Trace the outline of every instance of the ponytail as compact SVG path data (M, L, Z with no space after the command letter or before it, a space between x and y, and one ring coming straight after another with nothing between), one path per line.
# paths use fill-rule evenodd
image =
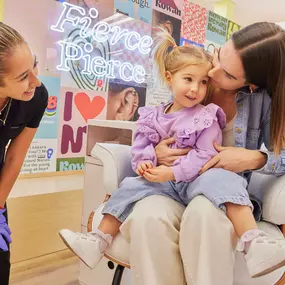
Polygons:
M162 82L166 84L166 79L165 74L167 70L166 65L167 60L170 55L174 52L177 47L175 40L172 37L169 33L163 30L157 34L157 37L161 39L160 40L157 47L154 55L154 59L157 65L158 69L158 75Z

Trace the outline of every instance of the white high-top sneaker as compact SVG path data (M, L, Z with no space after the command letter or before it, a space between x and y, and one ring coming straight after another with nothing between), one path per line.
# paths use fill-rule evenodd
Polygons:
M275 270L279 269L280 267L285 266L285 239L277 239L267 236L261 236L256 238L252 241L248 251L245 257L249 273L254 278L262 276L270 273Z
M59 234L63 241L71 251L79 257L89 268L94 269L103 256L105 254L101 252L101 248L100 243L102 242L101 238L95 235L89 233L83 234L84 233L73 232L67 229L61 229Z

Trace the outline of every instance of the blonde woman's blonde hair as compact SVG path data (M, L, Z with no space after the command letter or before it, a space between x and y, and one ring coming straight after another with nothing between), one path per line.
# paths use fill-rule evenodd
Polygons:
M15 48L19 45L23 43L25 43L25 41L21 35L14 29L7 25L1 22L0 23L0 87L5 85L4 84L4 77L8 70L8 68L6 64L6 61L13 52Z
M182 46L177 46L175 41L171 35L165 31L161 31L156 35L155 43L158 43L154 54L154 58L158 67L159 77L163 83L167 83L166 74L166 70L172 74L173 74L185 67L192 65L199 65L203 64L208 65L210 69L212 59L210 55L205 51L201 48L192 45Z

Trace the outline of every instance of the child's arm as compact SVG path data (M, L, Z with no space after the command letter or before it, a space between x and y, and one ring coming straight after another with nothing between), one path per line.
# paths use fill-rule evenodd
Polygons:
M149 162L155 167L157 164L157 159L155 151L155 146L160 142L160 137L154 126L150 126L150 125L146 123L145 119L141 116L137 122L138 128L135 134L133 144L131 150L133 158L132 159L132 167L135 172L137 172L141 163L145 163Z
M204 165L208 161L217 154L217 152L214 147L212 143L216 142L221 145L222 141L222 131L218 122L217 121L213 121L212 125L202 131L197 140L194 148L185 156L179 159L172 168L175 178L176 182L184 181L185 182L190 182L194 180L198 176L199 172Z

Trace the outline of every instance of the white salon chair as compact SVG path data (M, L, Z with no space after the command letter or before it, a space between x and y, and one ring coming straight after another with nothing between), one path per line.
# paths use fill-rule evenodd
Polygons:
M125 145L98 143L92 148L91 156L95 157L101 161L103 165L103 183L107 199L118 186L125 177L135 175L131 168L131 160L130 147ZM273 235L281 237L282 234L279 228L271 222L273 220L279 223L284 222L285 208L285 176L277 178L259 174L254 174L249 187L256 189L262 187L265 191L263 214L263 221L259 223L260 228ZM235 280L233 285L285 285L285 269L284 267L268 275L259 278L253 279L248 274L243 257L240 253L236 253ZM115 239L111 247L108 251L105 256L117 264L117 266L113 280L112 285L120 285L122 276L125 267L130 269L129 256L129 244L120 233ZM103 217L101 213L104 203L95 210L90 215L88 223L88 231L92 231L92 229L97 227Z

